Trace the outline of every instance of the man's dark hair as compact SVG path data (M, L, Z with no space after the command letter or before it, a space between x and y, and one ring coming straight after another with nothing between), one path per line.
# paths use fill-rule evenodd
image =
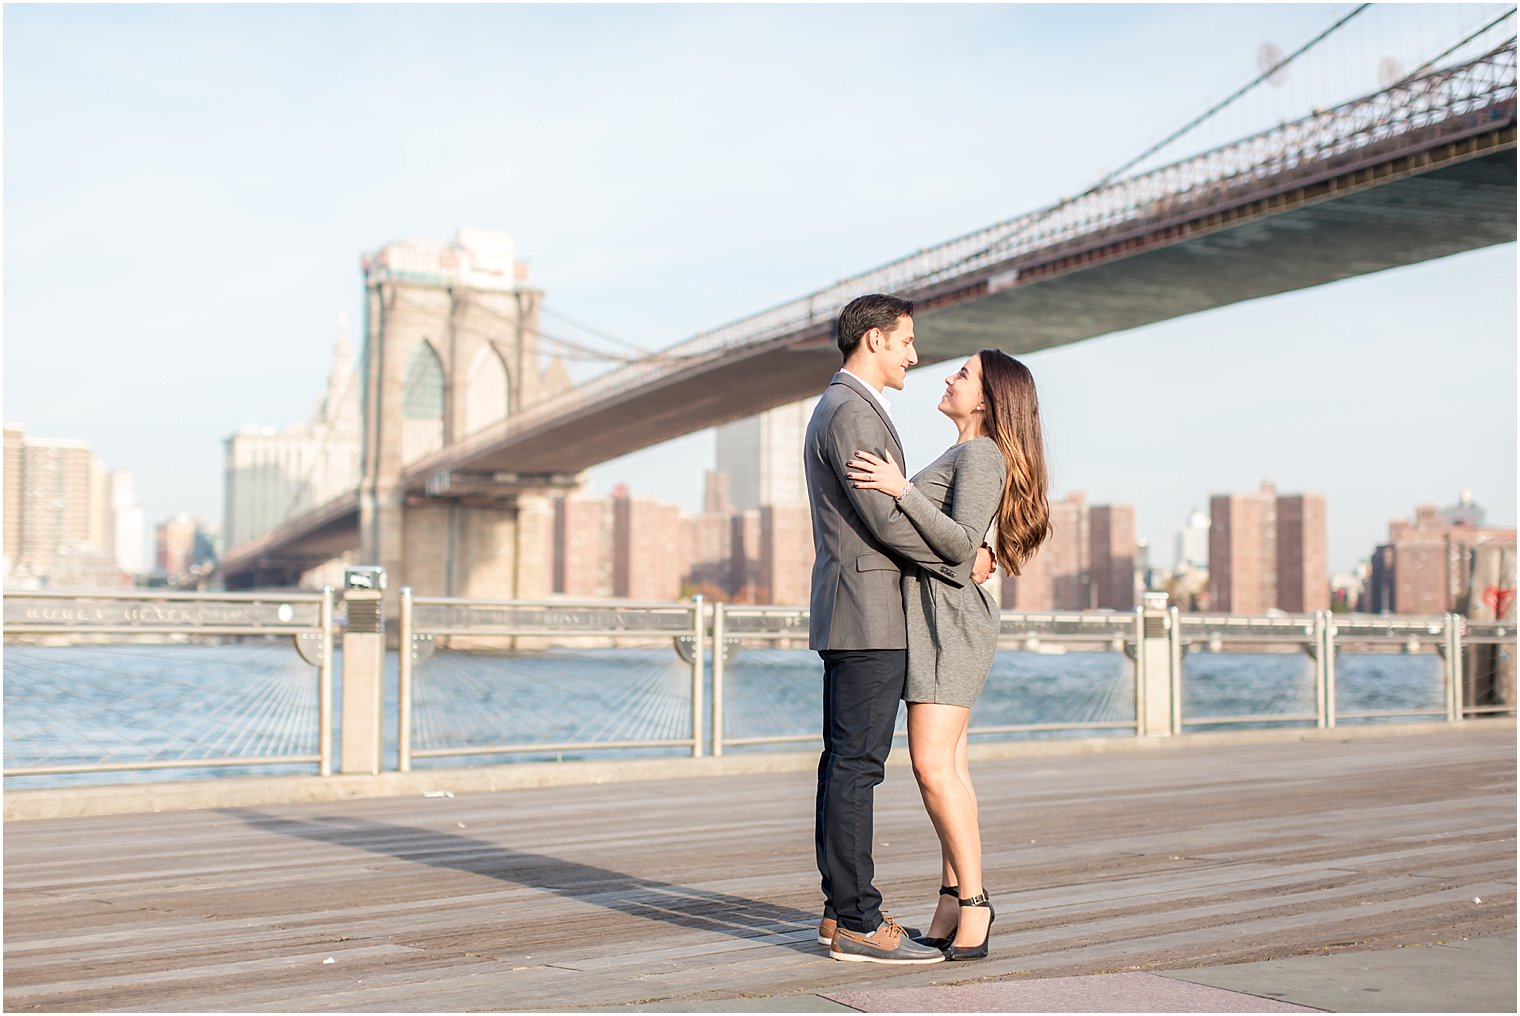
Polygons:
M854 299L843 308L836 322L835 337L844 360L848 360L858 347L864 335L873 328L879 328L884 332L890 332L902 316L913 316L914 302L883 294L870 294Z

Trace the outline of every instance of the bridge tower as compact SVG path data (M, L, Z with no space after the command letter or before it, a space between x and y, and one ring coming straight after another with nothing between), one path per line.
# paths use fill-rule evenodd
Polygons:
M548 549L553 522L548 490L573 482L574 477L525 477L507 473L467 474L427 468L436 454L569 387L569 376L557 358L545 369L540 364L539 314L542 292L527 285L527 264L515 260L511 236L498 232L460 228L450 244L416 239L390 244L363 259L366 293L363 365L363 434L359 496L360 559L384 566L392 592L408 584L420 595L496 598L541 596L551 591Z

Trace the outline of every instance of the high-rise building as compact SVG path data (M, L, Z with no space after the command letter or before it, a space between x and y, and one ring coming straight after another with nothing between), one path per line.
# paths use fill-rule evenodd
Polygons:
M1390 544L1376 547L1369 561L1368 577L1356 610L1366 613L1393 613L1394 575L1394 547Z
M130 575L139 575L148 571L145 547L145 519L144 512L135 492L132 475L123 469L109 472L113 521L112 548L116 563L122 571Z
M1209 545L1210 523L1209 516L1195 509L1190 513L1188 523L1177 530L1173 566L1176 571L1195 571L1207 568L1209 561Z
M113 559L114 526L106 467L83 440L27 439L21 426L6 427L6 500L5 539L8 581L18 584L105 588L120 587L125 579Z
M734 509L730 492L730 479L728 474L714 470L705 470L704 475L704 514L731 514Z
M625 485L619 485L612 493L613 517L613 596L641 600L672 600L679 598L682 575L680 516L678 506L650 500L633 498Z
M684 523L693 554L685 581L694 586L715 586L736 602L765 602L795 605L806 604L810 590L813 544L802 455L806 427L818 400L816 396L716 428L716 469L707 474L704 496L704 517ZM726 539L719 535L723 527L718 519L726 519Z
M734 597L738 602L758 603L769 599L768 590L762 589L762 547L761 514L760 510L749 510L734 513L731 517L732 578Z
M1136 551L1134 509L1128 505L1089 505L1084 492L1076 491L1050 503L1050 536L1017 576L1004 573L1000 600L1005 609L1022 611L1110 609L1127 610L1134 607Z
M765 591L759 597L772 604L794 606L808 605L811 592L811 575L815 555L809 507L795 505L768 505L760 510L760 587Z
M61 588L117 588L130 583L130 576L145 571L143 514L126 471L109 472L85 441L28 439L21 425L5 426L5 570L7 582L22 586L49 586Z
M1327 543L1326 498L1319 494L1301 494L1277 498L1276 539L1276 573L1277 607L1288 613L1308 613L1330 609L1330 589L1326 579L1329 573Z
M1262 538L1265 514L1261 495L1215 495L1211 497L1210 594L1212 609L1226 613L1261 614L1273 604L1263 598L1263 576L1267 568L1267 549Z
M733 516L731 512L708 511L696 516L683 518L681 522L683 545L682 559L685 564L683 582L712 597L731 598L735 589L733 551Z
M1215 495L1211 498L1209 564L1209 592L1212 610L1238 614L1261 614L1272 609L1303 613L1329 608L1325 498L1319 494L1307 494L1279 497L1274 485L1267 481L1255 494Z
M157 569L173 579L182 579L191 575L196 563L198 539L202 528L201 523L190 515L181 513L157 526L155 536L156 552L155 556Z
M1000 566L999 573L1002 577L1000 585L1002 607L1007 610L1027 612L1037 612L1052 609L1052 580L1049 570L1049 555L1045 552L1048 544L1023 564L1017 577L1005 567Z
M346 324L342 321L325 392L317 402L311 421L284 427L246 427L226 439L224 534L228 546L237 546L274 529L287 520L356 488L359 479L361 426L359 371L353 347L348 338Z
M1515 547L1517 530L1485 527L1470 522L1484 519L1483 512L1466 491L1456 508L1440 509L1431 504L1417 506L1413 520L1397 519L1389 522L1389 542L1376 548L1360 609L1370 612L1385 612L1409 615L1429 615L1472 609L1467 600L1470 591L1473 553L1484 546Z
M716 471L728 477L728 493L733 508L740 511L757 510L765 506L792 506L808 504L802 457L806 427L819 398L813 397L802 401L778 407L751 417L719 426L716 430Z
M1094 505L1089 512L1089 527L1090 608L1097 609L1132 610L1135 604L1136 558L1135 519L1133 506L1121 505Z
M583 598L608 598L614 595L613 572L613 522L612 503L605 499L568 497L554 499L552 576L554 593Z

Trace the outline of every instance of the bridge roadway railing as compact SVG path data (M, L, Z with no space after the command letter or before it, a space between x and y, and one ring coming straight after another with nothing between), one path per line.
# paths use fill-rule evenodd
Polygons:
M1075 197L923 249L795 299L703 333L642 360L609 372L416 464L417 473L430 473L443 461L461 457L574 410L682 370L697 362L735 348L760 344L828 324L851 298L881 290L922 298L947 283L984 283L993 290L1014 285L1024 265L1050 262L1070 252L1139 237L1388 163L1400 157L1514 126L1516 102L1516 48L1514 39L1477 59L1417 76L1385 89L1129 178L1104 182Z
M333 682L389 684L395 769L497 761L748 752L819 743L819 663L807 649L807 609L703 602L493 601L401 596L395 683L387 681L384 656L370 675L335 666L342 608L329 589L320 594L8 593L5 602L5 777L46 777L72 783L112 774L174 770L233 775L310 765L320 776L335 772ZM1454 722L1514 712L1515 623L1476 622L1454 615L1421 618L1318 614L1270 617L1184 613L1154 602L1135 611L1005 612L992 674L971 718L976 740L1084 735L1154 737L1244 726L1331 726L1422 718Z
M7 591L4 598L5 777L314 765L319 776L333 772L334 590L329 586L318 593L229 594L225 593ZM231 639L240 644L232 657L217 648Z

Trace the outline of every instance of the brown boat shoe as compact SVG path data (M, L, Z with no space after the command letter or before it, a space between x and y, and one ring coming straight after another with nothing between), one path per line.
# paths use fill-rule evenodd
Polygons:
M872 933L855 932L837 926L829 953L833 959L849 962L868 962L888 964L927 964L943 962L945 957L939 950L913 941L907 929L884 915L882 924Z

